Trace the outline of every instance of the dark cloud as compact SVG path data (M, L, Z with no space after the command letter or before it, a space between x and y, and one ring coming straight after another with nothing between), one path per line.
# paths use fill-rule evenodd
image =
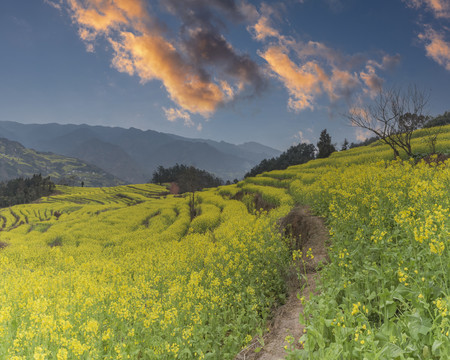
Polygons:
M225 75L238 82L239 91L245 84L257 93L266 86L264 77L258 64L251 59L248 55L237 52L222 34L226 27L224 17L235 22L245 22L248 16L252 14L252 8L250 4L243 2L238 3L233 0L188 0L184 1L174 0L165 0L161 3L169 12L181 20L180 37L184 48L192 64L202 76L208 76L208 71L204 68L213 66L221 69Z
M223 36L215 32L206 30L192 31L190 35L185 41L185 45L187 52L194 63L204 65L213 65L217 67L221 67L226 75L234 79L253 86L256 91L263 89L265 82L258 65L247 55L238 54L226 40Z

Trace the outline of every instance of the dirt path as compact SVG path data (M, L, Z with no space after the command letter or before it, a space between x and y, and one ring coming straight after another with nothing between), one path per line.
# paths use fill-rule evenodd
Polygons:
M308 285L301 291L296 271L292 269L291 274L288 280L289 292L287 302L275 311L269 325L269 331L261 338L255 338L250 345L236 356L235 360L277 360L282 359L286 356L284 348L288 344L285 340L288 335L294 337L296 344L303 333L304 328L299 321L299 314L303 312L303 306L298 297L304 296L307 301L309 294L315 292L316 282L318 279L318 268L320 268L321 264L327 261L327 254L325 245L329 238L329 234L322 218L311 215L310 210L306 207L296 207L285 218L280 221L280 225L284 228L291 229L292 236L298 239L296 246L301 249L305 254L310 247L315 258L304 258L306 262L306 269ZM258 353L254 350L259 348L261 349Z

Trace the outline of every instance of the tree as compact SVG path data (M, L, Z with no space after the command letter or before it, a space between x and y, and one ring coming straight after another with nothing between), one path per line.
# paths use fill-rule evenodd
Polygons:
M286 151L282 153L279 157L268 159L264 159L257 165L253 167L250 171L245 174L245 177L254 176L261 173L268 171L277 170L281 170L285 169L290 166L295 165L302 164L307 162L315 158L315 148L313 144L300 143L300 144L292 146Z
M193 166L189 166L177 164L168 168L160 166L154 171L151 182L160 184L167 183L176 182L180 189L180 193L196 191L208 187L215 187L223 184L223 181L219 178L211 174L204 170L198 169Z
M430 150L431 154L436 154L436 149L437 139L442 132L443 134L443 127L450 124L450 112L446 111L443 115L439 115L433 118L430 118L423 127L424 141L428 146Z
M349 145L350 145L347 139L345 138L341 148L341 151L345 151L345 150L349 149Z
M446 111L444 114L436 116L436 117L429 120L424 126L424 128L438 127L445 126L450 124L450 111Z
M367 146L379 140L379 137L377 136L373 136L369 138L366 138L365 140L355 143L352 142L349 147L350 149L363 146Z
M325 158L329 157L332 153L336 151L336 150L335 146L331 143L331 137L328 133L326 129L323 129L321 133L319 139L317 143L318 153L317 158Z
M207 171L198 169L193 166L189 166L176 164L175 166L168 168L164 168L163 166L159 166L153 174L152 179L152 183L176 183L180 193L190 192L191 193L189 202L191 218L195 217L195 192L208 187L216 187L222 185L223 181L219 178L207 172Z
M351 108L347 117L352 125L369 130L379 137L381 141L391 147L394 153L394 157L398 157L400 149L404 150L409 157L413 156L411 145L411 138L414 131L423 127L429 118L425 113L429 97L428 93L410 85L406 91L399 89L380 89L377 96L372 103L361 107L355 106Z
M50 179L50 177L43 178L40 174L36 174L29 178L19 178L0 183L0 207L5 207L20 204L29 203L43 196L47 196L53 193L55 189L55 184Z

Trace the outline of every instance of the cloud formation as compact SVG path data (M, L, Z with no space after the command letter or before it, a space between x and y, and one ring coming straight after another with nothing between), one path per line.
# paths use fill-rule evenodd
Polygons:
M264 79L257 65L248 55L238 53L219 32L223 27L223 17L236 22L255 17L254 8L244 1L238 3L233 0L187 0L182 2L173 0L161 1L161 6L182 21L179 37L169 38L170 31L153 15L147 2L143 0L62 0L58 2L47 0L52 6L66 9L77 27L79 36L86 44L87 51L94 52L98 38L105 39L110 45L114 53L111 65L120 72L138 76L142 83L154 80L161 81L171 100L181 108L182 114L192 113L208 117L220 106L233 99L246 89L247 95L261 90L264 86ZM167 116L173 119L174 113L165 111Z
M425 8L428 11L432 13L435 18L441 19L432 26L429 24L422 24L423 30L417 37L424 43L427 56L432 59L447 70L450 71L450 42L446 40L446 36L450 35L450 31L449 27L441 25L450 19L450 0L403 0L407 6L417 9Z
M298 139L300 142L301 143L307 144L311 144L311 141L307 138L306 137L302 131L298 131L293 137L294 139Z
M403 0L408 6L414 8L418 9L424 7L429 11L431 11L436 18L446 18L450 19L450 2L447 0Z
M180 109L170 108L163 108L164 111L166 116L167 120L171 122L175 122L179 119L180 119L184 120L184 124L187 126L193 126L194 124L192 121L189 113Z
M419 38L426 43L425 47L427 55L450 72L450 42L445 41L444 34L438 32L434 30L430 27L426 27L424 33L419 34Z
M56 9L61 11L62 10L61 6L62 5L57 2L55 2L51 0L44 0L44 4L45 3L55 8Z
M257 22L249 29L255 40L267 43L266 48L258 53L267 63L271 73L283 83L289 94L288 107L294 111L301 111L307 109L314 110L317 98L326 94L331 102L335 102L341 99L347 99L356 92L361 90L372 96L382 87L383 81L376 71L391 69L401 60L399 55L385 55L381 63L367 59L363 54L346 55L329 47L322 43L313 41L304 42L282 35L273 25L271 17L275 11L266 5L261 8L261 14Z

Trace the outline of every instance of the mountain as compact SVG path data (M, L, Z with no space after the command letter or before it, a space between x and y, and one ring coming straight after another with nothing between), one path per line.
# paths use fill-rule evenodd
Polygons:
M83 162L77 159L49 153L38 152L34 150L26 148L18 142L9 140L4 138L0 138L0 181L6 181L20 177L30 177L34 174L42 174L42 176L50 176L53 181L57 183L66 183L72 185L80 185L82 180L86 186L111 186L120 185L124 183L123 181L95 166Z
M154 170L160 165L167 167L178 164L192 165L212 173L225 180L231 180L235 178L242 178L247 171L264 159L278 156L281 152L275 149L253 142L236 145L222 141L218 142L213 140L184 138L180 136L148 130L144 131L134 128L128 128L83 125L39 124L21 124L16 122L0 121L0 136L20 142L25 146L40 151L47 151L77 158L99 167L117 177L131 183L140 183L148 181L151 177Z

